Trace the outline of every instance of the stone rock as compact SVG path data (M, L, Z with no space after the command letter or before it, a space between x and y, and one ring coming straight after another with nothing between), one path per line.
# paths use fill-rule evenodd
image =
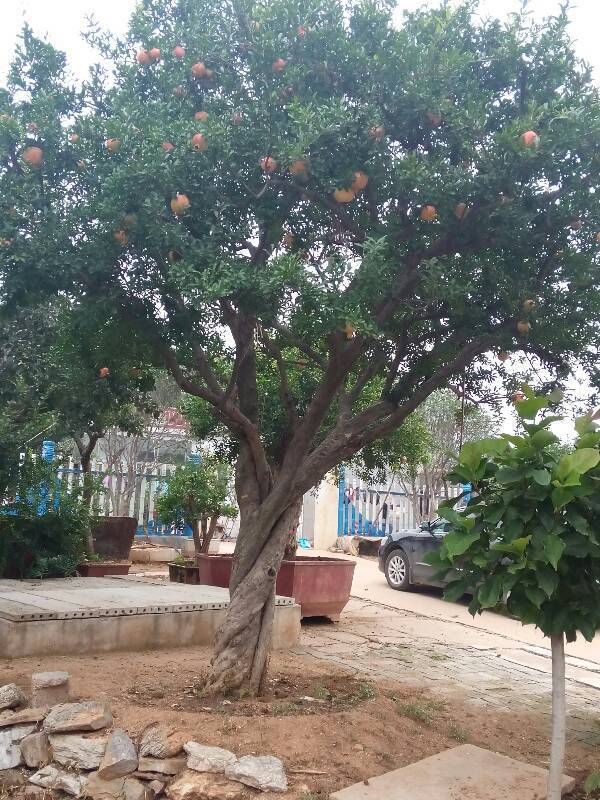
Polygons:
M13 683L0 687L0 711L7 709L12 709L26 704L27 700L25 695L21 688Z
M146 787L143 782L135 778L127 776L122 776L108 780L104 780L100 777L98 772L91 772L87 778L84 789L84 795L95 800L146 800Z
M149 773L158 773L164 775L175 775L184 770L186 765L185 758L177 758L155 759L147 757L139 757L138 772Z
M31 681L32 691L41 688L46 688L65 685L69 682L69 673L65 671L46 671L48 672L33 673L31 677Z
M165 783L159 780L153 780L148 783L147 788L152 794L155 797L159 796L164 791Z
M17 712L6 712L0 716L0 728L8 727L25 723L36 723L42 721L48 713L48 708L28 708Z
M20 770L11 768L0 771L0 788L12 788L22 786L26 784L27 780L26 776Z
M205 773L199 773L194 770L186 770L180 777L166 787L166 795L169 800L240 800L243 796L243 791L239 783L229 781L220 775Z
M188 736L181 732L163 723L153 722L147 726L141 734L139 752L139 756L149 756L159 758L169 758L178 755L183 749L184 744L188 740Z
M106 747L107 741L106 737L93 738L77 735L54 734L49 737L53 760L64 766L79 769L97 769L101 763Z
M111 711L106 704L93 701L83 701L85 702L60 704L51 709L44 721L44 729L50 733L78 731L93 731L111 726L113 721Z
M32 733L23 739L20 744L23 762L30 768L38 768L46 765L50 760L50 750L48 736L44 731L37 733Z
M0 731L0 770L4 770L11 769L18 766L22 763L22 755L20 745L21 740L23 739L35 729L35 725L19 725L1 730Z
M52 765L48 765L41 769L29 778L30 783L48 789L57 789L76 797L80 797L82 790L82 780L80 776L74 773L69 773L59 769Z
M205 746L193 741L189 741L184 746L184 750L188 754L187 767L199 772L207 772L224 773L227 766L231 765L237 761L237 757L231 752L223 748L215 747Z
M280 759L273 756L244 756L225 769L225 777L240 782L246 785L266 791L287 791L287 780L283 764Z
M57 704L64 703L69 700L69 673L62 671L34 673L31 678L32 696L32 703L36 706L51 706Z
M125 800L147 800L147 785L138 779L131 777L126 777L124 784L124 796Z
M27 736L33 732L36 728L36 724L23 724L21 725L17 725L0 732L1 733L10 733L13 742L19 743Z
M103 758L98 773L99 777L105 780L109 780L118 777L124 776L135 771L138 767L138 759L135 747L133 742L127 733L121 729L115 729L110 736L107 742Z
M124 797L124 791L125 777L123 776L109 780L102 780L97 771L88 774L84 789L84 795L98 800L112 800L112 798L120 798Z

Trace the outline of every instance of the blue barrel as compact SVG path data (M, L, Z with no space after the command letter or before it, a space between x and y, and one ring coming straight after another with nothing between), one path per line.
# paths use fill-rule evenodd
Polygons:
M41 456L44 461L51 463L54 459L56 446L54 441L49 440L43 440L42 445Z

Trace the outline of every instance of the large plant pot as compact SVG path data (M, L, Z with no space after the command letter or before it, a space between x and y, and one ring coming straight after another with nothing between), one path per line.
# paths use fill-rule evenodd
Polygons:
M82 577L102 577L114 575L127 575L131 566L130 562L92 562L82 562L77 567L78 574Z
M124 560L129 560L130 553L138 523L137 518L123 516L121 517L99 517L92 522L91 529L94 545L94 551L101 559Z
M180 564L172 562L168 564L169 572L169 581L174 582L196 585L200 583L199 572L199 567L192 562L188 564Z
M284 560L277 576L276 591L278 595L294 598L301 607L301 617L325 616L336 622L350 597L355 561L326 557L297 556L293 559ZM198 565L199 583L229 588L233 557L229 555L208 555L198 554L196 560Z

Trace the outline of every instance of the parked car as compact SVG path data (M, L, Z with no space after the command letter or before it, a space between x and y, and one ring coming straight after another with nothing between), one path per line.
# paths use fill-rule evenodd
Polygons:
M422 523L418 529L408 529L389 534L382 539L378 553L379 569L384 573L390 587L397 590L407 590L413 585L423 585L443 588L451 579L440 581L436 576L437 569L424 561L427 554L439 549L445 536L451 528L451 524L442 518L433 521Z

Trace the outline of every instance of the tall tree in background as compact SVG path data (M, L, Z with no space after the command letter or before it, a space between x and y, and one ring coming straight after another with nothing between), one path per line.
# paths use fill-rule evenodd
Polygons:
M446 473L457 458L463 443L488 437L495 433L496 425L492 416L480 408L462 400L450 389L443 389L432 393L420 407L418 413L427 432L427 443L422 453L412 452L394 467L394 471L413 508L414 517L417 523L436 518L438 498L448 495L448 486L445 479Z
M600 300L598 281L600 213L599 170L600 104L588 70L576 60L569 41L566 12L535 27L527 15L481 21L472 2L407 15L397 28L385 3L326 0L234 0L144 0L135 11L126 40L114 42L94 30L89 36L108 66L95 68L81 94L66 86L63 57L27 33L0 103L0 234L7 243L1 263L0 303L10 309L50 292L93 299L105 318L126 320L130 337L150 345L184 391L205 400L237 440L236 490L241 516L227 617L217 635L208 692L241 687L257 692L264 676L272 630L275 578L300 498L334 466L397 429L430 394L466 370L465 387L471 397L492 377L503 376L504 351L525 350L562 380L577 362L595 378ZM268 440L258 360L270 360L282 427L277 443ZM288 348L296 348L307 369L299 388L290 382Z
M56 300L21 313L15 320L5 319L0 322L0 394L7 426L24 427L17 436L6 434L11 440L10 451L14 462L34 435L39 446L42 437L60 441L71 440L76 444L85 485L84 494L89 504L92 490L91 460L98 441L113 427L124 433L139 432L156 406L150 392L154 385L154 372L144 359L147 354L137 346L123 350L121 346L125 331L123 323L117 324L95 319L91 309L84 309Z

